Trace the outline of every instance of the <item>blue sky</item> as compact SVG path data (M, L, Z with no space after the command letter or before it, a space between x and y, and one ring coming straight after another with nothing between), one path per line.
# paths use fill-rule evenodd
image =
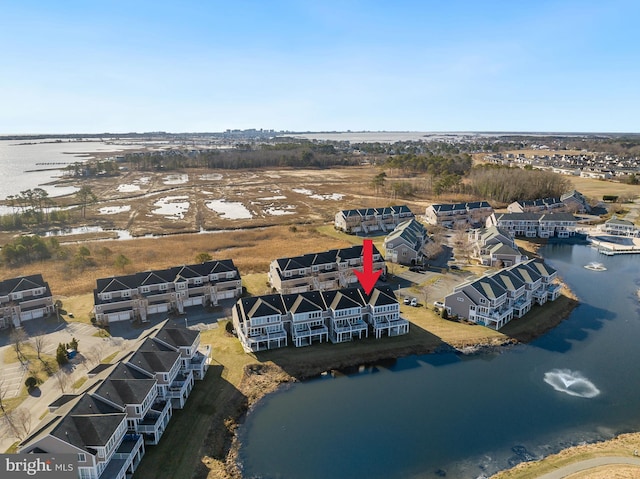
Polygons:
M8 1L0 0L0 134L37 132L222 131L229 128L271 128L279 130L546 131L640 131L640 2L634 1L384 1L380 0L234 1Z

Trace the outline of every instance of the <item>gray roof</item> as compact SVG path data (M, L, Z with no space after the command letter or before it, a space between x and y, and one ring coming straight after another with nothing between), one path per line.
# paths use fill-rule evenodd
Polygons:
M127 361L128 363L152 374L168 372L174 367L175 363L179 361L180 353L176 351L159 351L137 350Z
M134 380L116 379L107 379L97 387L94 394L119 406L124 407L131 405L142 404L147 396L156 385L156 379L138 379Z
M506 294L506 290L490 277L483 277L473 282L469 285L472 287L482 294L482 295L491 300L495 299Z
M60 421L51 430L50 434L60 439L95 455L94 447L104 447L117 430L119 426L126 417L126 413L114 413L112 414L70 415L60 417Z

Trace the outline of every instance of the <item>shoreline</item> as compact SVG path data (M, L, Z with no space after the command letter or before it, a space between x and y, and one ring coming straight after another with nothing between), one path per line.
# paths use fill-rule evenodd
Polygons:
M225 440L219 437L226 446L223 457L217 458L209 456L203 446L200 456L208 470L206 475L193 476L198 478L243 479L242 470L239 461L239 451L242 445L237 433L239 427L266 396L290 384L314 378L324 373L339 374L348 374L350 369L411 356L417 356L429 354L449 354L476 355L502 351L518 344L525 344L543 335L569 317L579 303L576 296L565 286L557 307L559 315L545 315L554 318L541 324L537 323L540 327L525 334L521 329L512 328L517 337L507 335L503 338L487 338L479 341L463 340L436 346L417 344L390 350L362 354L349 358L339 358L332 362L325 362L313 364L302 364L288 372L271 361L257 362L245 366L237 390L248 399L243 407L235 409L236 414L228 416L226 421L227 427L225 431L217 431L217 435L228 435ZM549 308L540 307L545 313ZM210 435L216 435L216 431L210 431ZM555 303L546 303L554 307Z

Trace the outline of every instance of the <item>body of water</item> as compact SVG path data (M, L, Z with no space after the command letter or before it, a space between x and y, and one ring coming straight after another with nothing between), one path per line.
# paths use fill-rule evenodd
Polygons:
M50 196L59 196L75 192L78 188L68 187L57 187L45 184L61 177L62 171L68 163L86 160L92 153L103 152L117 152L129 148L138 148L132 145L114 145L99 141L73 141L63 140L56 142L54 138L36 141L26 140L0 140L0 173L2 177L0 184L0 200L19 193L25 190L40 187L46 190ZM48 171L32 171L46 169Z
M581 300L569 319L534 342L491 353L471 356L437 354L399 359L393 365L367 368L360 374L334 378L330 376L293 385L264 399L248 416L239 433L241 441L240 457L245 478L340 478L393 479L450 477L457 478L482 478L526 459L539 458L579 442L608 438L617 433L640 429L640 368L636 367L639 358L640 328L637 291L640 279L640 255L604 257L588 246L553 245L541 251ZM602 262L608 269L602 272L588 271L583 266L593 261Z

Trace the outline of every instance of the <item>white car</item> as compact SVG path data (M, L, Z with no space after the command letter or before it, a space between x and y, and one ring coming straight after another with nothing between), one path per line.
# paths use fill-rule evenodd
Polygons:
M405 305L409 305L410 303L410 298L408 297L404 297L403 302Z
M435 301L434 304L434 306L441 309L444 308L444 303L441 301Z
M418 298L412 298L410 302L410 305L413 307L417 307L418 304L417 299Z

